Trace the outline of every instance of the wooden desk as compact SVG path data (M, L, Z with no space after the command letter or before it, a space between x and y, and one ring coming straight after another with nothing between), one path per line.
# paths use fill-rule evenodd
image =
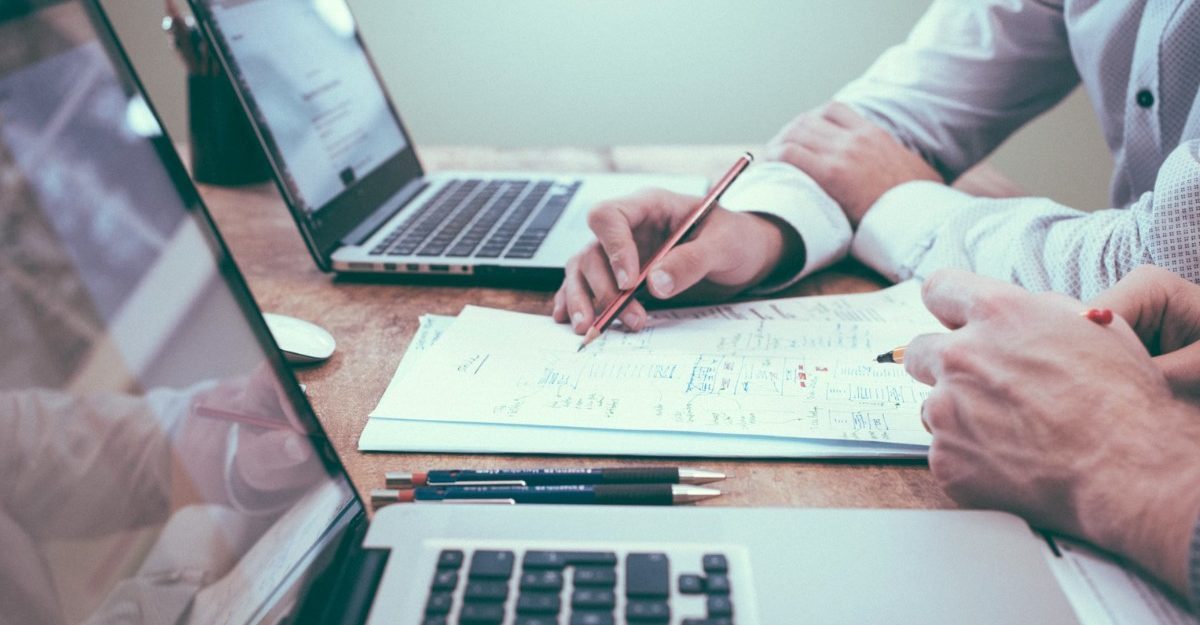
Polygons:
M321 366L297 371L318 414L360 493L382 486L383 471L486 466L587 466L633 464L680 464L636 459L359 453L356 442L368 416L387 385L424 312L454 315L467 303L541 314L550 311L551 292L339 282L317 270L273 185L237 189L202 187L201 191L262 308L320 323L336 337L339 347L333 359ZM721 470L733 476L719 485L725 495L710 502L714 505L953 508L953 503L936 487L924 463L868 463L832 461L690 461L681 464ZM715 179L741 149L729 146L702 147L638 147L603 149L557 149L508 151L484 148L428 148L421 157L428 169L525 169L585 172L638 172L699 173ZM871 291L884 283L863 267L845 263L805 280L786 295L804 295Z

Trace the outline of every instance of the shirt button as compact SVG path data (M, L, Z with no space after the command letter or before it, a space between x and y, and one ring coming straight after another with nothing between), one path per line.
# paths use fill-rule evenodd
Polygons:
M1142 108L1149 108L1153 106L1155 101L1153 93L1145 88L1137 92L1135 100L1138 105Z

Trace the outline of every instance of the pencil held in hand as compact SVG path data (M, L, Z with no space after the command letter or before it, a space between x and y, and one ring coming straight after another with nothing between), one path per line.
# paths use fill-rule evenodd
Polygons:
M906 347L902 346L894 349L888 352L878 355L875 360L878 363L886 363L903 364Z
M717 204L724 193L753 161L753 155L748 152L741 156L669 237L643 267L633 285L622 291L618 295L595 320L587 332L577 351L581 351L602 334L632 300L635 294L647 280L650 272L669 252L695 230Z

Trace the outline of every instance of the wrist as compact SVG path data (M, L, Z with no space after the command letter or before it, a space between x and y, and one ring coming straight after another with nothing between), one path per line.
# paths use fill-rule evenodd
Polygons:
M1088 485L1080 489L1077 514L1083 536L1098 546L1114 552L1133 562L1185 596L1189 593L1189 556L1200 511L1200 410L1181 402L1172 401L1166 413L1155 419L1153 436L1127 437L1126 444L1105 454L1106 469L1089 472Z
M761 255L758 260L759 267L747 288L766 283L781 282L800 273L806 261L805 247L803 241L797 232L783 220L773 215L758 213L742 213L746 218L751 220L758 235L753 239L759 242L757 247Z

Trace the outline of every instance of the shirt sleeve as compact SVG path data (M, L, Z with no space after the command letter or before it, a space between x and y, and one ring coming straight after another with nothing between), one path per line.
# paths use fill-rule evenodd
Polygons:
M1041 198L992 199L975 197L933 182L910 182L890 190L868 211L852 243L851 254L892 280L922 278L940 267L958 267L1012 282L1033 290L1054 290L1087 300L1141 264L1154 264L1200 284L1200 140L1191 140L1173 150L1158 172L1155 187L1126 209L1108 209L1087 213Z
M1042 0L1038 2L935 0L904 43L887 50L862 77L843 88L833 99L845 103L893 134L900 142L921 155L950 182L984 158L1015 130L1065 97L1080 82L1070 51L1061 0Z
M733 211L767 214L782 220L799 234L804 246L805 260L800 272L774 283L759 285L753 292L768 293L786 288L806 276L843 258L849 249L852 236L851 226L839 205L806 174L792 165L778 162L767 162L756 165L744 173L726 193L721 202L722 206Z
M1191 544L1189 560L1189 574L1190 596L1191 604L1194 611L1200 612L1200 519L1198 519L1194 530L1194 535Z

